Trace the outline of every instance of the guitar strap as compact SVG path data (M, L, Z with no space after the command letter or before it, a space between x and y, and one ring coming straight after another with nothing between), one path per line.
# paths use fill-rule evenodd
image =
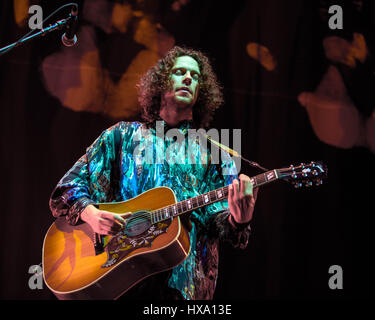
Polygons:
M270 170L266 168L265 168L257 163L258 162L251 161L245 158L240 154L236 151L224 145L213 139L205 133L202 134L207 138L208 142L209 141L213 144L217 146L218 148L223 150L227 152L231 155L235 157L239 157L240 158L251 165L253 167L255 167L265 172Z

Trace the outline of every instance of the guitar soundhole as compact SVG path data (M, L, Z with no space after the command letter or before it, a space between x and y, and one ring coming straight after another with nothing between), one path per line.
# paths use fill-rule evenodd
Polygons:
M132 217L128 219L124 233L129 236L135 236L139 235L143 233L150 228L151 224L150 217L149 213L146 211L140 211L132 215Z

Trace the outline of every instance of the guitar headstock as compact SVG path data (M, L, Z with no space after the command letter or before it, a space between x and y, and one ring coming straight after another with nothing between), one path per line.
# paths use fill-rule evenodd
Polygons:
M278 169L277 172L280 178L287 181L292 183L297 189L304 186L309 187L314 185L318 186L322 184L324 179L327 177L328 169L326 165L319 161L316 162L311 162L308 164L301 163L299 166L294 166L292 165L288 168Z

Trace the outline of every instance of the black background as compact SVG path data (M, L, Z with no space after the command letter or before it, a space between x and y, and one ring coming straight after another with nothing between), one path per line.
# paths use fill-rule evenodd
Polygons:
M340 149L321 142L313 132L306 110L297 101L298 93L314 90L329 64L324 55L321 39L331 31L318 14L325 1L213 1L191 1L178 13L170 11L171 1L160 1L155 13L163 26L174 36L177 44L200 49L208 54L223 86L226 103L216 114L212 128L242 128L242 155L269 168L277 168L321 159L329 166L328 182L318 188L298 190L283 182L267 185L260 190L252 226L252 237L246 250L234 249L225 244L220 248L220 270L215 299L327 299L368 298L373 296L373 206L374 156L367 148ZM74 112L62 106L60 102L46 91L40 69L43 59L61 48L60 31L17 48L0 58L1 204L0 299L57 299L44 285L43 290L31 290L28 286L29 266L41 263L43 238L53 219L48 206L49 197L56 183L100 133L106 128L120 120L86 112ZM10 44L28 31L27 27L19 28L13 20L13 2L8 0L0 3L0 46ZM279 63L277 69L270 73L246 53L246 44L250 42L258 42L268 47ZM340 265L343 269L343 290L331 290L328 286L329 275L328 270L331 265ZM369 38L374 14L372 3L365 3L361 27ZM357 26L348 5L344 10L344 36L349 36ZM39 1L45 12L50 13L65 1ZM251 176L260 172L243 162L241 172Z

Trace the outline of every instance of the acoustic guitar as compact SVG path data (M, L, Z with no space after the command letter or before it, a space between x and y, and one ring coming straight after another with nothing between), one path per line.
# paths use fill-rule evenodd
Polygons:
M190 250L190 242L189 233L181 224L180 216L201 207L226 199L228 195L228 186L223 187L183 201L177 202L174 192L169 187L158 187L147 191L132 199L122 202L97 204L99 209L121 214L131 212L124 229L114 236L104 236L96 234L87 223L81 222L74 226L70 225L64 217L60 217L51 225L44 239L42 256L43 274L44 280L49 289L60 299L116 299L142 280L151 275L168 270L182 263L189 254ZM327 170L324 164L320 162L313 162L293 167L271 170L251 178L252 184L256 187L281 179L291 182L297 187L323 184L322 180L327 176Z

